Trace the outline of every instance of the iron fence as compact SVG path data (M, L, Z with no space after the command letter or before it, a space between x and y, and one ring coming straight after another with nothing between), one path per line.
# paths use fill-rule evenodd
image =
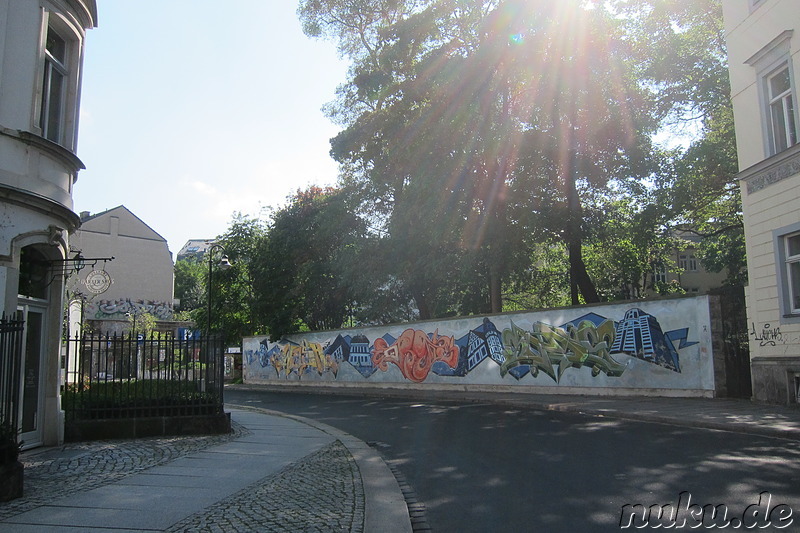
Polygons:
M18 429L21 373L22 363L22 354L24 327L24 320L9 319L4 316L0 320L0 425L7 425L13 430Z
M66 340L64 389L62 393L62 406L68 420L203 415L223 413L223 385L224 359L223 341L221 337L182 339L169 334L153 333L147 338L131 335L107 335L86 333Z

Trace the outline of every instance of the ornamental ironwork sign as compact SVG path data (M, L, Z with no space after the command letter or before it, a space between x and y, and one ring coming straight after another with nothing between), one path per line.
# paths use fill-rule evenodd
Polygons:
M84 283L88 291L94 294L100 294L105 292L110 287L112 280L109 274L103 270L93 270L88 274L84 280Z

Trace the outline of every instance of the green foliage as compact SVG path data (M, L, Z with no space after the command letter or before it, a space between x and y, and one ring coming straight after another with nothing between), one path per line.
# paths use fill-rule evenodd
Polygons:
M191 312L192 310L200 308L205 300L205 278L206 270L201 260L193 257L176 261L174 271L174 287L175 297L180 300L180 311L186 313Z
M672 170L663 174L663 181L659 185L663 204L672 206L673 228L703 237L699 251L704 267L713 272L727 271L729 284L746 284L746 265L740 192L737 177L738 167L722 14L722 0L701 0L690 2L675 2L671 0L614 0L614 6L625 14L626 31L636 43L638 72L641 83L649 85L658 97L659 119L675 133L681 133L687 126L698 131L688 148L672 155Z
M129 313L127 318L131 335L135 336L139 334L144 335L146 338L151 336L156 326L157 322L156 318L148 312L140 313L138 311L134 313Z
M637 78L643 83L648 84L658 99L657 118L675 124L708 120L714 116L720 108L728 106L730 100L726 50L722 12L722 0L694 0L688 3L671 0L611 0L612 8L622 14L621 19L636 51Z
M273 338L301 330L304 326L315 330L341 327L351 310L358 281L352 278L359 271L351 270L350 276L345 275L343 265L348 264L352 267L352 258L359 256L358 243L365 230L362 221L353 214L345 196L336 190L312 187L305 191L299 191L289 199L288 205L274 213L268 232L256 251L256 259L253 263L253 287L258 315L263 321ZM345 279L351 279L353 284L345 283Z
M519 1L468 3L457 1L382 1L359 5L334 0L301 2L299 13L309 35L335 37L343 54L354 60L350 79L328 111L346 128L332 141L332 154L342 166L344 182L361 202L360 207L380 231L389 276L412 296L421 318L502 309L501 289L506 280L529 269L527 235L538 229L580 251L582 239L581 202L575 183L587 189L603 189L611 178L644 174L648 170L649 136L656 124L649 113L650 96L631 76L629 51L615 21L604 9L583 10L583 2ZM579 254L569 254L576 285L587 295L595 293Z
M567 252L563 243L541 243L531 251L529 268L525 270L518 269L511 275L504 288L504 306L503 311L512 311L549 308L570 305L569 270Z
M583 0L508 0L477 2L458 0L381 0L355 3L343 0L301 0L298 10L306 34L336 40L342 55L353 61L348 78L326 111L343 129L331 142L331 154L341 167L339 187L298 191L268 224L238 215L220 240L235 268L212 273L213 323L232 338L265 330L274 338L295 331L552 306L679 292L679 285L655 282L653 272L667 263L678 245L674 235L688 232L703 236L698 253L706 269L727 270L730 283L741 283L745 275L741 212L720 0L610 0L586 9ZM688 148L656 146L654 134L695 132ZM200 305L192 312L198 324L206 324L205 310Z
M603 196L594 200L595 207L587 218L590 225L586 254L590 271L598 282L598 291L604 301L645 297L648 290L659 290L654 284L654 270L670 262L670 257L680 242L672 234L669 225L673 212L660 201L660 193L649 187L642 187L638 181L623 181L619 180L616 187Z
M741 197L738 181L736 177L738 169L732 111L729 106L720 108L715 116L707 121L707 129L699 140L695 141L676 163L677 175L674 186L676 210L679 214L681 223L679 227L703 237L699 250L701 259L705 268L714 272L726 271L728 284L745 285L747 277Z
M82 389L75 385L69 385L64 389L62 401L68 419L92 418L127 418L141 416L160 416L180 408L189 408L206 405L217 405L217 394L198 390L197 383L190 381L160 380L138 380L136 381L118 381L93 383L88 387Z
M223 333L227 344L238 344L242 337L265 332L264 326L255 310L257 303L253 289L254 283L253 273L255 255L266 234L266 226L262 220L235 212L226 232L214 241L217 246L207 252L201 263L203 267L204 291L201 305L190 312L195 324L205 332L209 327L213 331ZM229 259L230 267L226 269L220 268L220 261L224 255ZM211 293L211 325L208 324L208 298ZM211 268L209 273L209 260Z

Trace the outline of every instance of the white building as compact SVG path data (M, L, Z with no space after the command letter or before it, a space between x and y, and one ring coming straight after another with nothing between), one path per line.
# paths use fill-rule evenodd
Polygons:
M79 225L79 217L73 212L72 191L82 163L75 154L83 57L86 31L97 25L96 0L0 0L0 311L7 317L19 317L26 322L21 357L24 364L20 395L8 405L20 414L21 439L29 446L58 444L63 436L63 413L60 408L59 385L59 355L63 302L64 269L69 267L69 236ZM0 394L5 403L10 396Z
M798 86L800 70L800 4L795 0L724 0L723 4L739 162L748 267L749 285L746 293L754 400L776 403L796 403L800 384L800 147L798 143Z
M208 239L191 239L184 244L177 254L176 260L187 260L189 259L202 260L205 254L212 245L215 239L213 237Z

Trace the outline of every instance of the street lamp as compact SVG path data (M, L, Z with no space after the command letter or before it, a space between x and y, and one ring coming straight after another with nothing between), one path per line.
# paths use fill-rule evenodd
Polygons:
M213 261L214 252L219 252L222 254L219 260L218 267L222 270L226 270L232 266L228 258L222 245L214 243L207 249L208 259L208 282L207 315L207 320L206 335L210 337L211 329L212 307L212 296L213 290L212 283Z

